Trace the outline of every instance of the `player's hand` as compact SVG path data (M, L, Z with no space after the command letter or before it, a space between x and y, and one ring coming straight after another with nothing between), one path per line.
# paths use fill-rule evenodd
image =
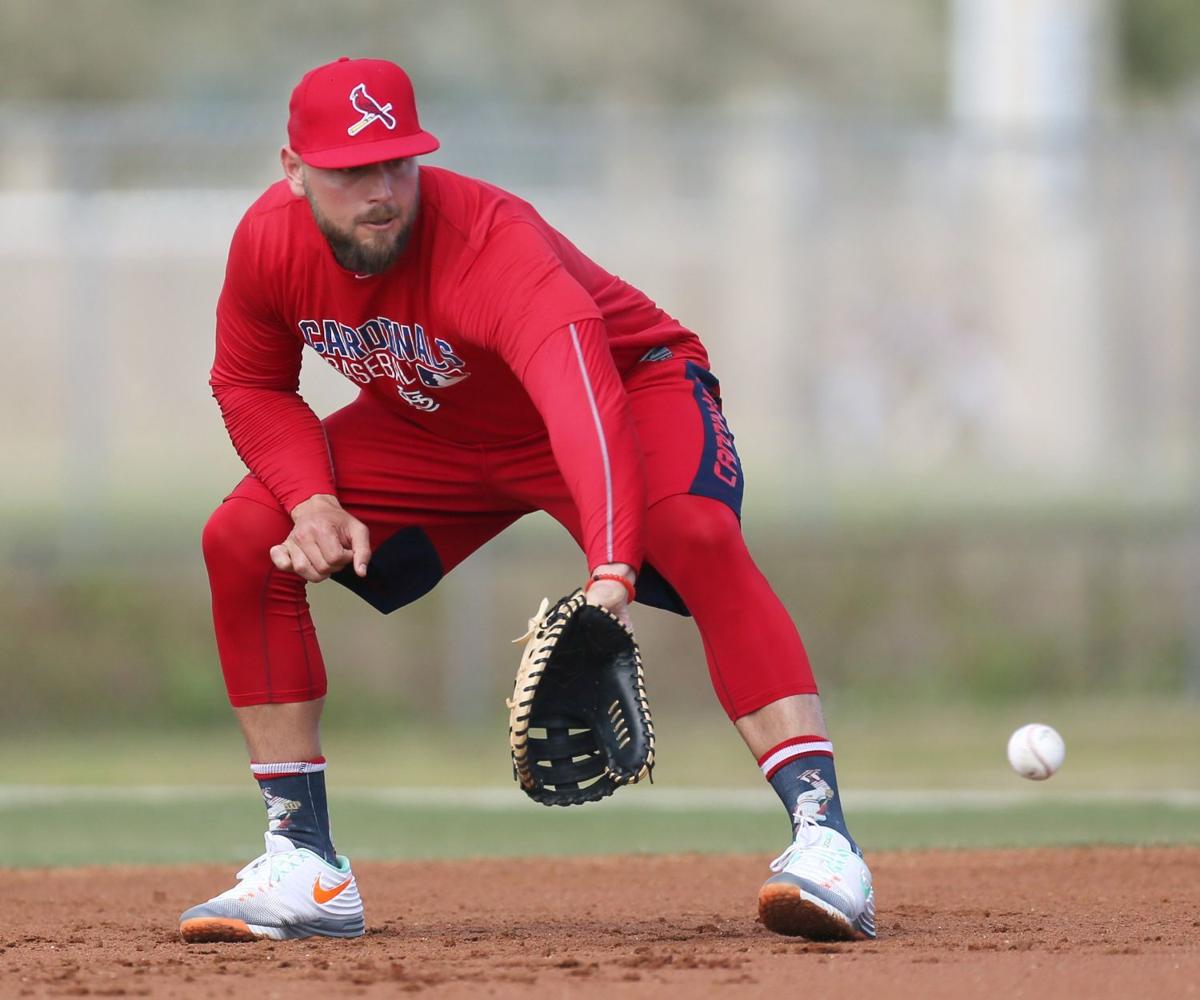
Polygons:
M605 608L618 618L624 625L633 630L628 608L628 590L617 581L604 579L590 582L585 595L587 603ZM626 564L604 564L592 569L592 576L599 573L623 575L632 585L635 581L636 574L632 567Z
M270 549L270 558L277 569L295 573L310 582L320 582L352 562L357 575L365 578L371 554L368 528L342 508L336 497L329 495L314 495L292 509L293 529L284 541Z

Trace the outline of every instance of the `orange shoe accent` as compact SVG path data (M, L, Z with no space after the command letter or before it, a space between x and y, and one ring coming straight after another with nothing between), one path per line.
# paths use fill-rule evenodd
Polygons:
M768 883L760 890L758 904L759 920L767 929L780 934L803 937L814 941L865 940L865 936L854 929L844 917L839 918L813 900L804 898L799 887L784 883Z
M181 922L180 933L183 940L188 943L223 942L252 942L260 939L249 928L245 921L229 918L194 918Z
M326 904L339 895L349 885L352 880L352 876L348 878L338 885L330 889L324 889L320 884L320 877L314 880L312 893L313 899L319 904Z

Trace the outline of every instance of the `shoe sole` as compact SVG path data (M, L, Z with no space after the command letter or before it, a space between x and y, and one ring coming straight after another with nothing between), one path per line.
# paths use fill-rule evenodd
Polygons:
M323 924L296 924L283 927L251 925L240 919L215 917L196 917L180 922L180 937L187 943L240 942L252 942L265 939L276 940L289 940L313 937L327 937L350 938L362 936L366 930L361 918L355 923L336 928Z
M793 885L782 883L769 883L760 890L758 903L759 919L766 928L776 933L791 936L798 936L815 941L847 941L868 939L867 935L855 929L846 917L829 904Z
M227 942L251 942L259 940L259 936L254 933L244 921L227 918L194 918L181 922L179 931L182 939L188 943Z

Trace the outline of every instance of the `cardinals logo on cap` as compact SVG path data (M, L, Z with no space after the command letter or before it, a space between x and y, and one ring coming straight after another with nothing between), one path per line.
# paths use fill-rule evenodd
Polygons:
M397 122L391 113L393 106L390 102L382 106L366 91L365 84L360 83L350 91L349 98L351 105L362 117L347 129L347 135L354 136L376 121L382 122L388 130L395 130Z

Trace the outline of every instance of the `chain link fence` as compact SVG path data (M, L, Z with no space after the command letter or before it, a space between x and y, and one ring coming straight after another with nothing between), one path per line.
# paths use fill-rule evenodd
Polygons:
M979 663L961 643L988 636L998 671L1045 661L1068 678L1152 676L1172 687L1200 677L1199 440L1200 163L1195 135L1164 128L987 133L925 123L835 122L782 112L503 111L480 116L430 104L422 118L444 143L430 162L493 181L528 199L598 262L644 289L708 343L748 473L747 526L783 587L800 588L820 611L805 627L838 677L863 666L919 672L930 663ZM0 299L8 356L0 405L8 472L0 489L5 562L63 578L79 568L190 566L201 521L241 473L207 390L214 308L229 238L242 211L274 176L283 127L276 107L126 105L119 108L0 108ZM348 401L354 390L323 365L307 364L303 391L320 413ZM483 629L478 647L444 650L454 705L470 701L472 663L493 638ZM486 594L486 552L445 586ZM946 624L958 601L963 628ZM826 630L836 619L855 639Z

